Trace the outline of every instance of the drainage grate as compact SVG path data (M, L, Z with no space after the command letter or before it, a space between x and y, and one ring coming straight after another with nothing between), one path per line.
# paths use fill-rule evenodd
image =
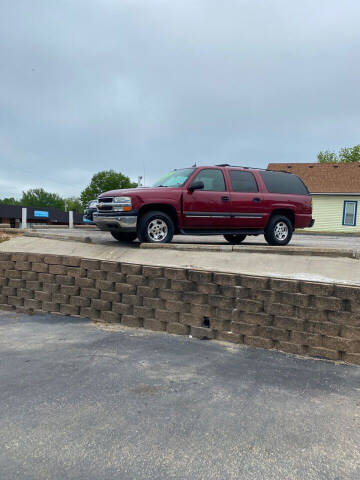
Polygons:
M210 328L210 321L209 317L205 317L203 318L202 327L205 328Z

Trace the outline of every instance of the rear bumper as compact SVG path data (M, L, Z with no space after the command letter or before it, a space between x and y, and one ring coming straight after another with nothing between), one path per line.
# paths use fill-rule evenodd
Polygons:
M104 231L127 232L137 232L137 215L125 215L121 214L119 215L115 215L111 212L112 213L94 213L93 218L94 223L98 226L98 228Z
M299 229L308 228L312 227L315 221L312 217L311 214L296 214L295 217L295 229Z

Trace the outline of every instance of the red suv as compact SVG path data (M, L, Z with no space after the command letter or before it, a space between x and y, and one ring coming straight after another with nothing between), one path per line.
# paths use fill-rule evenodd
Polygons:
M297 228L311 227L314 223L312 216L312 200L307 188L300 178L290 173L231 166L225 165L193 167L174 170L155 183L153 187L111 191L101 194L98 200L97 211L93 216L95 224L102 230L109 231L116 240L123 241L131 241L138 237L141 242L149 242L164 243L171 242L174 234L199 235L224 235L225 239L232 244L239 244L249 235L264 235L267 242L272 245L286 245L291 239L293 231Z

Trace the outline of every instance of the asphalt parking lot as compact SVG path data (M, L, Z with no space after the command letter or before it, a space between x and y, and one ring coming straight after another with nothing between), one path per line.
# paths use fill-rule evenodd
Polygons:
M82 319L47 315L28 316L0 311L0 478L6 480L65 480L69 479L104 480L234 479L255 480L358 480L360 476L360 367L294 357L282 353L196 340L188 338L117 327L100 327Z

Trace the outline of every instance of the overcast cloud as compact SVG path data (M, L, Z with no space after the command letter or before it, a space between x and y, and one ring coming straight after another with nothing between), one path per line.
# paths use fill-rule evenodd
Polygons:
M360 143L360 2L356 0L303 0L299 2L284 0L56 0L2 0L0 4L0 167L0 196L19 196L22 190L40 186L63 195L78 195L96 171L113 168L135 179L145 171L147 185L171 168L199 164L227 163L264 167L269 162L314 162L319 149L335 149Z

